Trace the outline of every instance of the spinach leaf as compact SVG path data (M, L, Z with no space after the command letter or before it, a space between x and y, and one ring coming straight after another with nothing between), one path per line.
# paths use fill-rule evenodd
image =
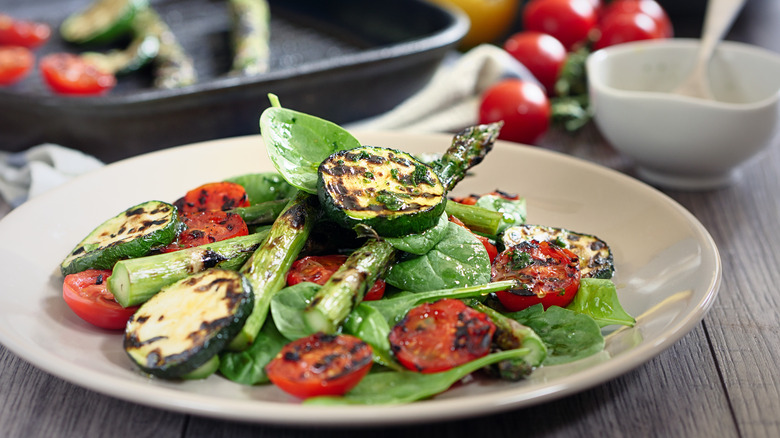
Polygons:
M388 237L384 239L395 248L402 251L418 255L424 254L431 250L443 237L447 228L448 218L447 213L443 213L436 225L420 233L410 235L401 237Z
M265 367L289 341L281 335L272 321L268 319L264 324L257 338L247 350L235 352L227 351L220 354L220 373L230 380L241 384L252 385L270 382L265 372Z
M590 316L556 306L551 306L545 311L540 303L518 312L514 312L506 315L531 328L544 342L547 347L547 356L543 363L545 365L552 365L570 362L601 352L605 342L599 326Z
M446 371L428 374L424 374L411 371L387 371L370 373L365 377L350 391L342 397L323 396L306 399L303 404L316 405L373 404L393 404L408 403L430 397L445 391L455 383L475 371L479 369L500 361L524 356L529 353L527 349L519 348L490 354Z
M486 251L482 243L468 230L453 223L448 222L447 227L441 240L429 251L423 255L413 256L392 266L385 277L385 281L389 284L403 290L417 292L478 285L488 283L490 279L490 262Z
M226 181L236 183L244 187L247 192L250 204L254 205L259 203L284 199L293 197L297 189L288 183L277 172L264 172L239 175L226 179Z
M261 133L271 160L279 173L292 185L303 191L313 194L317 192L317 169L323 160L337 151L355 148L361 145L348 131L329 121L313 116L281 107L277 97L271 94L269 98L273 106L263 111L260 120Z
M275 294L271 300L270 311L274 322L280 333L286 338L290 340L295 340L312 334L304 322L303 313L313 297L314 297L321 287L320 285L309 282L303 282L284 288Z
M637 322L634 318L624 310L618 298L615 284L610 279L582 278L580 284L578 291L573 300L566 308L573 311L589 315L602 327L615 324L620 325L632 326Z
M503 218L498 228L498 233L502 232L511 226L525 223L527 215L526 201L523 197L517 200L509 200L496 195L488 194L480 197L476 204L477 206L493 211L497 211L503 213Z

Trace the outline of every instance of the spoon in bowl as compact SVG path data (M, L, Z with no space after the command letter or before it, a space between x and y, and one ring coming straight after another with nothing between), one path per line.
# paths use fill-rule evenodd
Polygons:
M672 92L676 94L706 99L713 99L708 76L708 67L715 49L733 23L746 0L709 0L708 2L697 60L693 69L686 79Z

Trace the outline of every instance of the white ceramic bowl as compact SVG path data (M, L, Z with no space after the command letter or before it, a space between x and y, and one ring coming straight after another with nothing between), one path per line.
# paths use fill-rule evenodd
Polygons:
M733 180L739 167L773 142L777 133L780 96L780 55L757 47L739 43L725 42L719 46L711 62L709 73L714 100L692 98L670 93L692 70L698 48L698 40L669 39L634 42L618 45L594 52L587 60L589 91L596 124L609 143L635 162L638 176L656 185L672 188L705 189L726 185Z

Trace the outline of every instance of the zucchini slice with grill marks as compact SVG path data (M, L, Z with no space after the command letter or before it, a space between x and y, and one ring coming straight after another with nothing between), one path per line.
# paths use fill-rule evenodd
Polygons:
M579 257L580 263L581 276L586 277L606 279L612 278L614 271L614 262L611 250L606 242L593 235L583 234L560 228L545 226L524 224L508 228L503 235L502 242L507 248L529 240L548 241L559 246L565 247L573 252Z
M174 240L181 227L176 208L172 204L160 201L148 201L132 207L99 225L71 251L61 264L61 273L65 275L89 269L111 269L116 262L122 259L140 257L149 253L152 248L168 245Z
M405 152L381 147L363 146L353 149L336 152L321 163L318 170L317 192L324 211L332 220L348 228L364 225L373 229L380 236L393 237L422 232L436 224L446 205L445 189L436 173L428 166Z
M240 330L252 310L254 297L248 279L238 272L214 268L190 276L164 288L141 306L128 322L124 338L124 348L129 357L140 369L154 376L170 379L182 378L212 360Z

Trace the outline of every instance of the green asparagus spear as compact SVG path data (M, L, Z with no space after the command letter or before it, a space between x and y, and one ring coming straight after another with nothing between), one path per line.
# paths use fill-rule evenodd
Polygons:
M313 198L305 192L299 192L290 202L271 227L265 240L240 270L248 279L255 296L253 310L241 331L233 340L228 348L232 350L243 350L253 343L266 319L269 309L271 298L285 285L287 273L308 238L316 218Z
M315 296L304 314L306 324L312 332L335 333L352 310L363 298L367 290L385 270L393 260L395 250L389 243L383 240L370 239L360 248L351 254L346 261L330 278Z
M163 287L190 275L208 268L217 267L230 270L237 270L241 267L260 244L267 234L267 230L246 236L242 236L214 243L163 254L118 261L114 266L113 271L107 282L108 289L123 307L136 306L146 301Z
M461 220L467 227L473 231L492 236L498 234L499 226L504 215L500 212L487 209L473 205L468 205L455 202L448 202L445 208L447 215L454 216Z
M228 211L239 215L249 226L271 224L281 213L290 200L288 199L276 200L263 202L247 207L239 207Z
M547 355L547 349L541 338L530 328L473 299L466 302L469 306L487 315L495 324L497 328L494 343L502 350L510 350L521 348L530 350L527 355L497 362L493 365L497 373L502 379L515 381L522 379L528 375L537 367L541 365Z
M154 62L155 70L154 86L158 88L168 89L181 87L197 83L197 74L192 59L185 51L170 28L151 6L139 11L133 21L133 29L136 35L153 35L159 39L159 50Z
M482 161L487 153L491 150L504 122L498 122L484 125L477 125L467 128L456 134L452 144L439 161L431 162L431 166L436 172L449 192L464 178L468 170Z
M269 67L270 48L269 41L270 28L269 23L269 6L266 0L229 0L228 5L232 27L231 38L234 52L231 73L247 75L256 75L266 72Z

